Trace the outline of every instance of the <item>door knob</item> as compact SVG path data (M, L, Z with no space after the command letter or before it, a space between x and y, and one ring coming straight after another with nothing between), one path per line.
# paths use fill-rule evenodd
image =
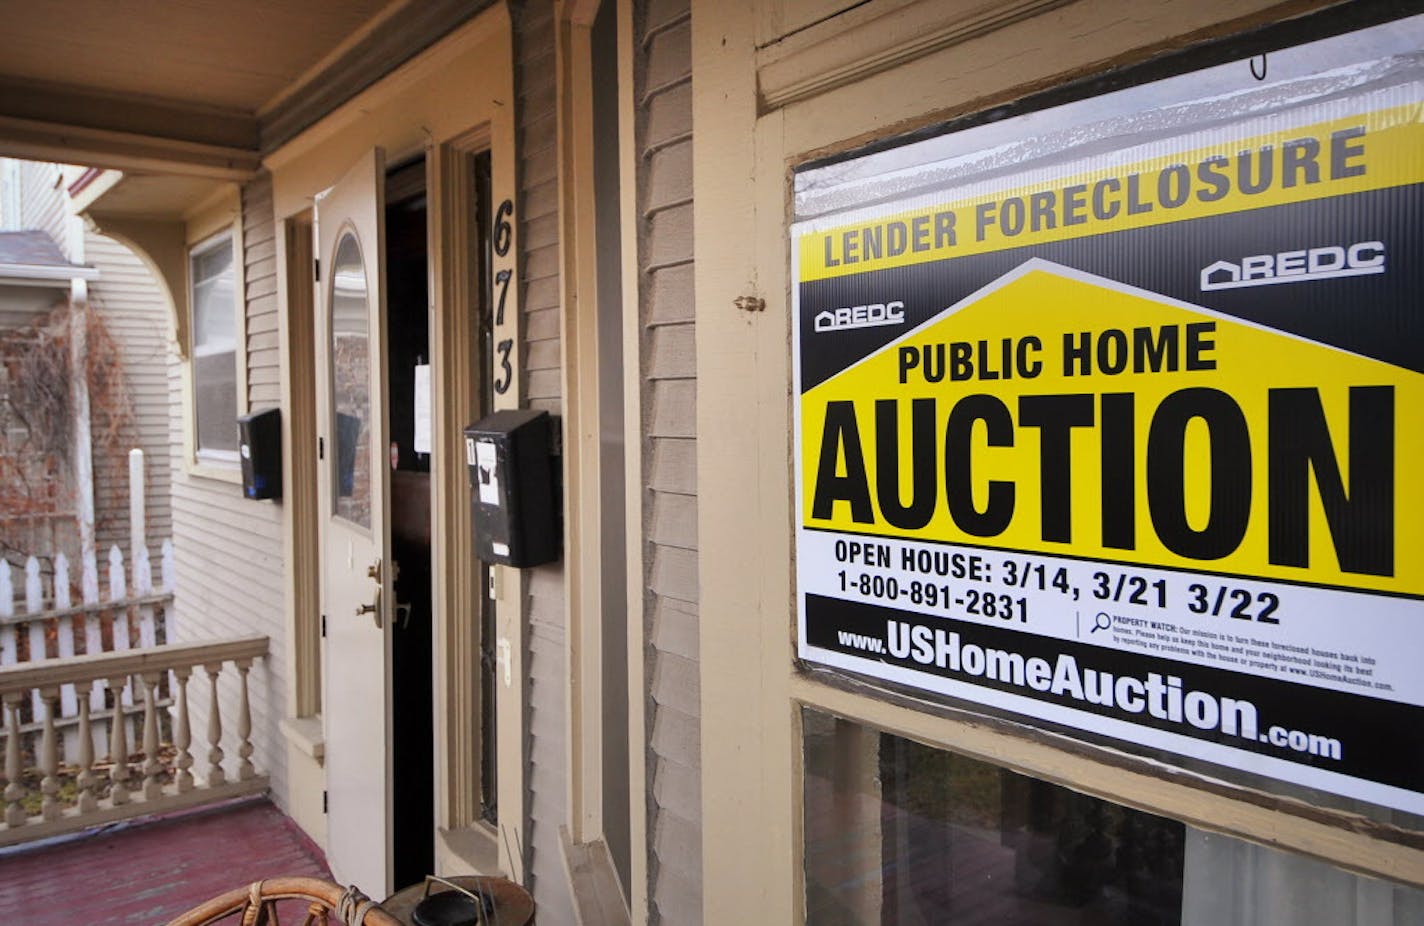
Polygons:
M355 611L356 616L361 616L365 614L372 614L375 625L378 629L383 627L382 611L381 606L382 593L379 587L376 590L375 599L373 603L358 606Z

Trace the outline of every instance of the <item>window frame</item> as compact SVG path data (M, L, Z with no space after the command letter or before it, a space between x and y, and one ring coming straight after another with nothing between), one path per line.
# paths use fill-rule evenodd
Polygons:
M225 212L217 222L211 221L197 227L190 223L188 241L185 251L186 303L184 310L188 328L182 365L184 406L183 411L184 461L186 471L191 475L237 483L241 481L239 452L201 448L198 443L196 358L197 345L195 260L225 245L232 247L233 301L233 332L235 417L249 412L247 388L247 338L243 236L238 206L234 203L232 213Z
M1237 5L1218 0L1147 15L1125 28L1124 3L1069 5L1041 18L1022 3L1026 20L963 36L963 12L924 3L922 33L946 37L936 51L905 40L906 17L884 15L895 4L873 0L787 36L760 35L755 13L731 9L717 28L692 40L701 86L714 82L718 92L694 94L694 124L719 144L695 148L698 420L742 423L697 448L700 609L719 618L702 622L699 636L702 807L737 807L737 813L703 815L702 870L707 883L736 883L739 890L707 892L702 910L705 920L804 922L802 707L807 707L1196 826L1327 861L1343 869L1411 884L1424 884L1424 857L1416 833L1263 791L1232 785L977 712L949 707L798 662L795 651L794 504L790 330L791 179L795 171L1096 93L1131 74L1135 82L1251 55L1370 24L1384 14L1381 4L1334 8L1278 23L1264 4ZM756 314L726 312L744 296L756 296ZM766 836L748 845L746 819ZM1040 52L1031 58L1018 53L1029 38ZM866 61L864 49L881 47L887 55ZM749 747L764 759L747 762Z

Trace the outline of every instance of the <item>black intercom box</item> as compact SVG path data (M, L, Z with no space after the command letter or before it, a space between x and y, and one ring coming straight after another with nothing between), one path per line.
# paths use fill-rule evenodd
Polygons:
M547 412L523 409L497 411L464 429L466 457L470 478L474 537L477 557L486 562L524 568L554 561L560 557L561 540L557 509L553 457L553 419Z
M275 407L238 417L239 447L244 496L253 499L276 499L282 496L282 466L280 410Z

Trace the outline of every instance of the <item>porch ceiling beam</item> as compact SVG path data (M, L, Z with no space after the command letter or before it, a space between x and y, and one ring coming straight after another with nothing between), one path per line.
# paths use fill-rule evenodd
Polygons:
M89 165L139 173L200 177L244 182L256 175L261 162L255 150L200 143L188 140L95 128L58 121L18 118L0 111L0 156Z
M257 120L252 113L234 109L128 93L118 93L95 87L55 83L0 74L0 114L15 118L174 140L226 148L255 149L258 137ZM174 87L176 93L186 88Z

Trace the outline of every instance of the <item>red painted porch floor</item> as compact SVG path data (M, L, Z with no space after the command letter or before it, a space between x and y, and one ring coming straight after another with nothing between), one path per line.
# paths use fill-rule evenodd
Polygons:
M4 926L158 926L214 896L263 878L286 876L332 877L321 853L290 819L264 798L115 827L73 841L0 855L0 923ZM283 907L281 920L301 923L301 914Z

